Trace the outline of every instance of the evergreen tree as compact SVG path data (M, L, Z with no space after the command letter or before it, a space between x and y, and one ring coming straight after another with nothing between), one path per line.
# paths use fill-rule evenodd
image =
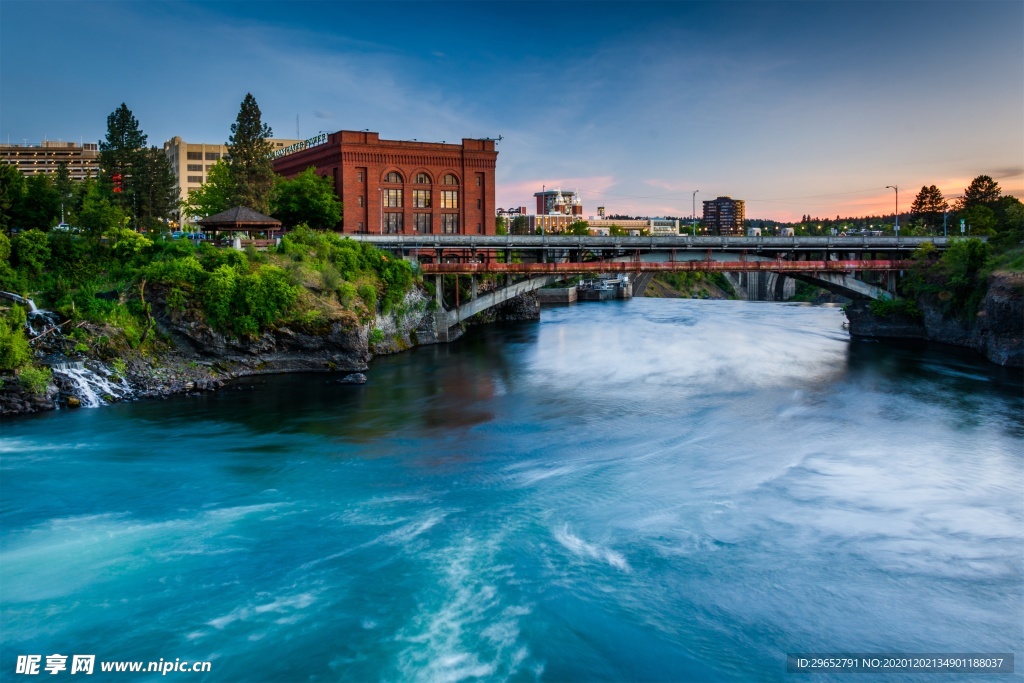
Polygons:
M65 163L59 163L57 169L54 181L54 186L62 206L62 212L64 218L74 211L76 195L75 190L75 184L72 179Z
M996 181L989 176L985 175L978 175L971 183L969 187L965 190L964 195L958 202L956 207L958 211L979 205L984 206L989 206L997 202L1001 194L1001 189Z
M943 213L948 206L940 190L934 185L922 187L912 203L911 208L911 213L920 218L928 228L935 229L941 222Z
M170 218L178 205L178 191L172 168L166 155L161 148L151 147L143 152L135 180L137 224L142 229L161 229L164 225L164 220Z
M47 230L59 221L60 211L60 199L50 174L35 174L27 178L25 185L25 191L15 209L15 219L19 228Z
M9 164L0 164L0 229L10 235L12 228L21 226L17 225L15 214L16 210L20 203L25 190L25 179L21 172L14 166Z
M138 121L124 103L107 117L107 132L105 141L100 141L100 155L101 181L103 188L112 193L114 204L123 207L129 215L134 216L136 195L135 187L138 173L141 167L147 141L147 136L140 130Z
M274 175L272 162L270 155L272 148L271 143L266 140L272 136L271 127L261 122L261 113L254 97L249 92L243 101L235 123L231 127L231 136L227 144L230 157L228 164L233 191L233 204L248 207L263 213L268 213L270 209L270 201L274 186Z

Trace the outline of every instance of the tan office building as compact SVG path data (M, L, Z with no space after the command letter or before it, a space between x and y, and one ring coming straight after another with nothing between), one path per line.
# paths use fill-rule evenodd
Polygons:
M198 188L207 180L207 175L215 163L228 155L227 144L189 143L176 136L164 144L164 150L171 164L179 190L179 196L182 201L186 199L189 191ZM282 149L301 141L289 139L269 138L274 150Z
M99 152L97 143L86 143L82 144L60 141L44 141L38 145L18 144L0 145L0 162L16 166L24 175L47 174L55 174L60 163L66 164L71 178L77 181L83 180L87 177L99 177Z

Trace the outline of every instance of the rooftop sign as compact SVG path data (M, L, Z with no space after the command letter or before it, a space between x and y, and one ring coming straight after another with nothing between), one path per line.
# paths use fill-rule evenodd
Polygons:
M271 159L275 159L292 153L327 143L328 139L328 133L321 133L316 136L293 144L284 148L273 150L270 155Z

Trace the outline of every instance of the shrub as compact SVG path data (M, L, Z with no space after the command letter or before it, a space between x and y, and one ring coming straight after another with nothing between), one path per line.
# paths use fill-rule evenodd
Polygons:
M202 289L203 302L209 323L215 328L222 330L230 329L232 316L232 307L238 280L235 269L227 265L221 265L210 273Z
M890 300L872 300L869 305L871 312L878 317L905 316L918 319L923 317L921 312L914 301L909 299L892 299Z
M372 314L376 309L376 304L377 296L375 288L368 284L362 284L357 289L357 293L363 301L367 308Z
M24 331L25 313L19 306L13 306L8 314L0 320L0 370L13 370L29 363L32 357L32 352Z
M52 379L52 371L47 367L39 367L29 366L24 368L19 372L18 377L19 381L26 390L31 394L37 396L44 396Z
M368 340L371 345L376 345L381 344L384 340L385 336L383 331L379 328L374 328L369 334Z

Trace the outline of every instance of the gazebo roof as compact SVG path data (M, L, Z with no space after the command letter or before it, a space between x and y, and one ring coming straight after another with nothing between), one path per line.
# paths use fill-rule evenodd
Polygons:
M249 229L266 230L275 230L281 228L282 223L278 220L260 213L250 208L242 206L237 206L227 210L199 220L197 223L207 228L229 230L245 230Z

